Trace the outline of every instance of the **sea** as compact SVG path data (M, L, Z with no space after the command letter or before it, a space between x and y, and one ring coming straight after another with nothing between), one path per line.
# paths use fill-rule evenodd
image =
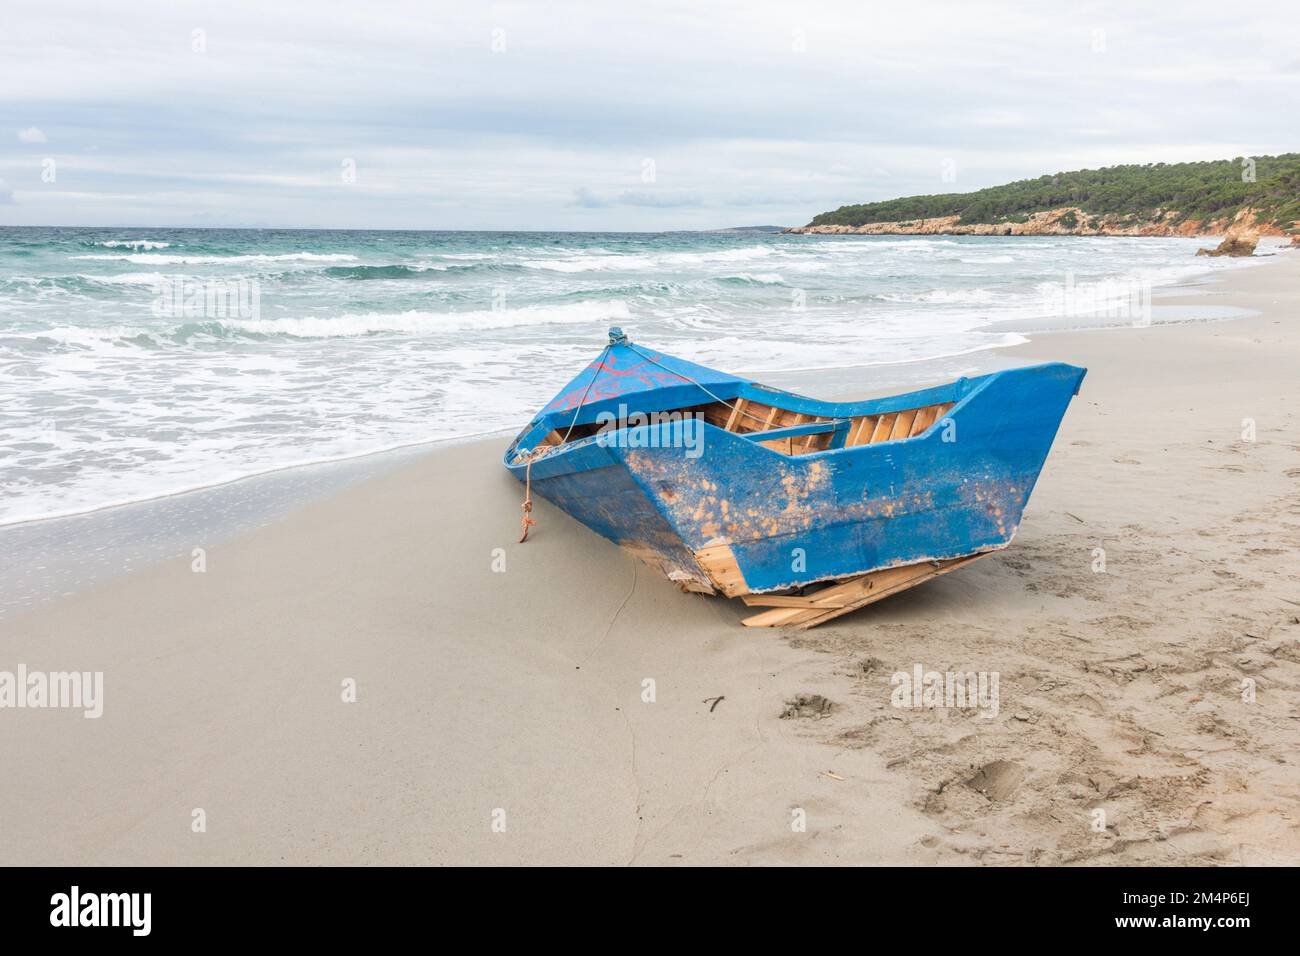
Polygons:
M1196 276L1236 264L1193 257L1204 240L1167 238L816 236L744 231L618 234L176 229L26 228L0 228L0 525L71 514L178 493L303 464L354 458L385 450L517 429L603 347L614 324L648 347L788 387L815 382L834 368L863 370L961 356L973 371L997 348L1025 341L1035 328L1142 322L1141 305Z

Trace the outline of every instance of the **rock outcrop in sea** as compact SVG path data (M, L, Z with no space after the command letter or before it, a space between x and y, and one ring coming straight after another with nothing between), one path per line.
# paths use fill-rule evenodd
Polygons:
M1245 257L1253 255L1260 238L1259 232L1251 229L1233 229L1228 233L1220 244L1214 249L1201 248L1197 250L1196 256L1217 256Z

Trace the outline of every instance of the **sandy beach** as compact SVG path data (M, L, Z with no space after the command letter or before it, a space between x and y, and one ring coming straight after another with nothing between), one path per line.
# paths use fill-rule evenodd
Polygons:
M8 710L0 715L0 749L9 772L0 794L0 864L124 864L1282 864L1300 858L1300 563L1300 374L1300 255L1286 251L1204 288L1214 303L1259 313L1236 321L1040 334L1003 355L1070 362L1089 369L1009 550L808 633L745 630L740 603L686 594L542 501L530 542L517 546L521 489L499 464L504 439L435 450L228 538L183 543L172 557L0 621L1 669L103 671L103 716L86 720L78 710ZM891 707L891 674L915 668L998 673L998 713ZM788 707L798 695L825 697L827 706Z

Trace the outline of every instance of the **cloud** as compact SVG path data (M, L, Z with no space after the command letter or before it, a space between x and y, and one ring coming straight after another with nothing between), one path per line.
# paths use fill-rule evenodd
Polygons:
M874 5L867 16L859 0L817 0L793 23L789 0L695 4L670 0L598 5L574 0L477 6L441 0L389 0L382 15L344 1L196 0L186 5L103 5L101 0L65 0L60 4L19 4L0 29L0 61L25 84L0 84L0 121L26 145L48 140L33 117L54 128L60 154L59 189L23 189L23 203L5 208L7 223L164 225L203 218L215 225L264 221L286 226L500 229L675 229L734 225L738 207L751 204L762 222L797 223L844 204L986 186L1060 170L1134 162L1208 159L1295 150L1295 138L1276 117L1300 114L1293 36L1300 31L1300 6L1225 8L1220 0L1184 0L1175 15L1121 6L1102 15L1065 0L1020 5L1014 17L990 18L983 5L935 0L941 16L919 5ZM0 151L0 174L14 184L34 181L26 148ZM351 186L339 182L339 162L355 157L361 175ZM1104 51L1093 49L1092 17L1105 29ZM204 53L189 42L196 24L208 30ZM641 181L645 157L655 159L656 183ZM960 173L955 185L940 178L948 158ZM494 29L506 37L504 52L493 52Z
M15 202L12 190L4 180L0 178L0 205L11 204Z
M642 191L625 191L619 194L616 201L621 205L665 209L700 207L704 205L703 199L698 193L662 192L654 190L644 190Z
M1005 129L1023 127L1027 125L1026 117L1018 111L992 108L982 108L969 111L957 121L960 123L978 128Z
M575 188L573 205L590 209L602 209L621 206L660 209L696 208L704 205L704 200L699 194L670 191L644 190L625 190L608 197L601 196L588 187Z
M574 205L584 208L594 209L607 207L611 204L606 200L599 198L590 188L584 187L580 187L574 190Z

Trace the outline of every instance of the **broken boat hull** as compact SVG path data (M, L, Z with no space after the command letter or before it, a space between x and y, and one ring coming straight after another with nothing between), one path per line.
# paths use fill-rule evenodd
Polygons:
M690 590L735 596L787 590L922 562L940 562L1004 548L1012 539L1066 409L1086 371L1060 362L1013 369L886 398L844 403L819 401L759 385L621 341L621 336L529 425L506 452L505 465L538 494ZM667 415L667 420L643 422L651 414Z

